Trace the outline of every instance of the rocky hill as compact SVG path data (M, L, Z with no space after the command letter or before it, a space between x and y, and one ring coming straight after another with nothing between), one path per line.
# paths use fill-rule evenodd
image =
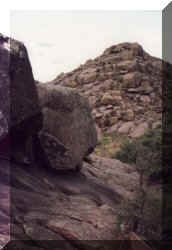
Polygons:
M31 67L25 46L21 43L12 39L0 36L0 90L0 99L1 103L0 108L0 234L0 247L6 244L9 239L15 239L5 249L32 249L36 250L51 249L58 249L59 241L62 249L77 249L86 248L92 245L103 246L103 240L113 240L115 236L117 219L117 214L121 201L129 197L133 200L138 182L138 175L130 166L119 161L102 158L93 155L88 161L87 156L94 150L97 140L96 131L88 101L74 90L62 87L49 85L35 85ZM77 172L83 167L82 172ZM95 242L90 240L100 240Z
M133 167L117 160L104 158L91 154L96 147L97 136L94 122L91 115L91 110L87 99L73 89L52 84L35 84L26 48L22 43L5 37L0 36L0 90L0 117L0 247L4 246L9 239L13 240L4 249L12 250L23 249L43 250L48 249L69 249L73 250L88 249L117 249L122 246L114 240L119 239L119 231L123 224L119 224L119 214L123 208L123 203L128 204L136 198L139 182L139 175ZM152 191L159 195L160 186L156 186L156 193L153 187L147 192L152 200ZM129 249L138 249L136 246ZM156 213L160 207L156 207ZM130 235L132 239L137 238ZM139 230L142 230L139 223ZM155 230L160 229L156 226ZM136 53L138 48L136 45Z
M141 136L146 129L158 126L161 122L162 106L162 62L160 59L153 57L146 53L140 45L136 43L122 43L106 49L102 55L92 60L89 60L78 68L69 73L59 75L51 84L75 88L83 95L87 97L92 108L92 113L97 125L97 128L100 136L102 132L117 132L128 136L134 138Z

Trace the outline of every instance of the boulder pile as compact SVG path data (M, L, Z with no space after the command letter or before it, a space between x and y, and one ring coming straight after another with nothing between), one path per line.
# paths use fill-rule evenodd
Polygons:
M35 84L31 67L25 46L19 42L0 35L0 154L0 247L4 246L9 239L9 233L11 241L5 249L31 249L38 250L53 249L69 249L73 250L86 249L107 249L107 240L109 240L109 249L115 249L111 244L112 240L118 239L117 233L118 227L118 214L121 209L122 202L135 199L139 183L139 176L132 166L124 164L117 160L102 158L93 154L89 157L96 145L97 138L95 126L91 114L91 110L87 100L74 90L56 85L51 83L46 85ZM84 81L86 86L97 77L97 71L87 69L85 73L81 72L78 82ZM132 56L142 56L143 52L137 47L131 51L122 53L124 57L130 60ZM112 98L100 96L105 108L111 105ZM133 116L133 110L126 113L128 125ZM113 90L118 97L114 103L120 103L121 95L118 90ZM112 62L114 57L109 55L109 49L105 53ZM82 170L78 172L72 170L80 169L83 164Z
M52 82L52 84L75 88L84 96L88 97L92 110L92 114L99 129L103 132L118 132L133 137L141 136L147 128L151 128L157 124L157 120L161 124L162 104L162 62L160 59L153 57L146 53L140 45L136 43L122 43L106 49L102 55L92 60L88 60L85 64L81 65L76 69L66 74L62 73Z

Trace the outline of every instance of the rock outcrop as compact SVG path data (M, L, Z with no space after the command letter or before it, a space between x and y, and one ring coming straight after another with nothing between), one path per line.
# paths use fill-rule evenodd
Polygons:
M41 113L41 110L38 99L38 96L35 83L33 76L31 67L26 49L23 44L10 38L10 68L9 66L10 74L10 115L11 127L15 126L23 122L28 121L33 118L38 114ZM32 128L40 131L41 124L38 126L33 126L36 125L32 123ZM30 125L29 127L29 131L31 131Z
M1 208L0 209L0 221L4 223L0 227L1 241L6 241L9 236L9 216L10 186L10 179L9 175L10 169L10 160L12 160L21 163L27 163L29 157L27 143L30 137L34 136L39 131L42 126L42 120L41 109L39 103L38 96L27 52L23 44L12 39L0 35L0 158L8 160L7 161L4 166L0 166L1 170L0 189Z
M118 222L117 217L122 202L135 199L139 183L139 177L132 167L117 160L101 158L93 154L88 158L88 154L92 152L96 144L96 133L89 106L86 100L75 91L63 87L55 86L51 83L44 86L34 83L30 64L24 45L11 39L11 50L9 46L9 39L0 36L0 86L6 96L1 102L0 111L0 146L2 150L0 158L0 247L8 241L10 231L11 241L5 249L31 249L38 250L53 249L66 249L77 250L90 248L103 249L115 249L111 240L117 239ZM142 56L143 51L136 46L133 50L121 53L129 61L133 55ZM79 79L87 84L95 78L95 71L89 71L89 78L85 72ZM69 171L83 163L84 167L81 172ZM4 145L9 144L9 135L11 150L7 156ZM66 170L59 173L56 168L56 162ZM9 94L13 105L9 117ZM69 169L65 168L67 164L66 156L69 156ZM8 72L9 56L12 56L10 68ZM107 50L104 55L109 55ZM108 60L113 60L111 55ZM130 111L128 117L132 116ZM1 90L0 95L4 96ZM115 245L119 243L113 241Z
M7 134L10 135L10 141L11 153L9 157L13 157L19 161L23 161L27 154L27 142L28 138L34 135L41 129L42 125L42 120L41 109L39 103L38 96L33 76L32 71L27 52L23 44L15 40L4 37L1 34L0 39L0 135L1 145L3 140L9 141L9 137L7 140ZM5 154L6 148L1 147L1 151ZM3 145L7 143L4 141Z
M80 93L88 98L93 111L92 110L93 116L98 126L102 132L118 132L129 136L130 137L135 136L134 130L140 131L136 134L140 136L146 131L140 128L140 125L143 129L143 124L147 123L146 127L152 128L157 121L161 122L162 106L162 62L160 59L153 57L146 53L140 45L136 43L122 43L106 49L102 55L92 60L88 60L87 62L71 72L64 74L60 74L51 84L76 88Z
M128 197L134 198L138 183L138 177L137 173L133 171L131 167L116 160L103 159L93 155L91 158L91 163L85 163L81 173L70 172L59 175L54 171L49 169L29 168L23 169L19 166L12 164L15 172L13 176L12 201L12 223L11 230L13 239L24 240L31 240L35 246L35 250L40 249L45 249L46 246L52 249L58 249L59 240L67 241L60 244L69 244L71 249L80 249L79 245L86 248L95 244L101 248L104 244L104 240L115 240L117 227L117 212L119 211L121 202ZM1 166L7 163L1 162ZM22 243L27 245L27 241ZM48 242L45 240L53 240Z
M8 39L0 35L0 138L1 140L7 135L9 126L10 116L10 96L9 98L10 93L10 89L9 70L9 54L8 49L9 43Z
M43 148L44 148L53 167L58 169L62 169L66 168L75 169L75 168L80 169L84 158L94 151L95 146L96 148L97 138L96 130L91 114L91 110L88 103L87 99L81 96L74 90L70 88L57 86L53 86L52 84L38 84L37 87L42 108L43 112L44 121L43 122L43 128L39 136Z

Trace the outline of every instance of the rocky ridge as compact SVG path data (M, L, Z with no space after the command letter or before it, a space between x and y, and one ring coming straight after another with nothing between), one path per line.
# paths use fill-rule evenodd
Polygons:
M49 249L57 249L60 240L64 247L70 249L78 249L96 244L103 248L103 240L113 240L115 236L117 219L116 212L122 200L128 198L133 199L138 181L138 175L127 165L115 160L100 158L93 155L88 161L87 156L91 153L96 145L96 132L87 100L74 91L66 88L55 86L36 86L34 81L31 67L25 46L20 42L1 36L0 57L1 61L0 81L1 95L9 97L4 99L0 106L1 118L0 129L1 133L0 142L0 237L0 246L6 244L9 239L14 240L7 245L6 249L17 249L21 248L38 250ZM64 154L66 150L74 160L67 164ZM64 171L58 171L55 160L59 160L61 156L61 167ZM82 162L83 168L80 173L75 171L75 167ZM9 103L13 106L12 115L8 111ZM65 126L65 122L70 120L70 126ZM58 128L63 135L60 139L58 132ZM54 155L58 156L54 161Z
M0 237L0 246L4 246L9 239L14 240L7 245L5 249L31 249L35 250L56 249L104 249L114 249L114 245L110 244L112 240L118 239L118 213L121 209L121 205L123 201L133 200L135 198L139 183L138 173L130 165L124 164L119 161L100 157L93 154L88 158L88 156L96 146L96 133L94 123L91 117L91 112L87 100L74 91L50 84L46 86L36 86L34 81L31 67L25 46L19 42L0 36L0 63L0 83L1 95L8 95L10 91L14 114L8 118L9 98L3 99L0 108L1 117L0 128L1 133L0 142ZM72 169L67 165L65 152L74 159ZM65 171L60 171L55 165L61 156L61 167ZM79 173L75 169L82 161L83 167ZM59 138L58 127L62 130L63 137ZM70 117L71 127L64 124ZM9 68L9 59L13 53L12 62ZM78 159L74 154L81 144L81 149L77 151ZM65 120L61 119L63 111L67 109L63 114ZM77 128L81 135L77 136ZM77 102L82 104L79 108ZM12 42L9 50L9 42ZM80 114L84 111L84 117ZM69 136L73 136L71 142ZM69 142L65 139L67 135ZM55 153L58 157L54 158Z
M94 59L88 60L87 62L71 72L58 75L57 77L51 84L71 87L76 89L83 95L87 97L92 108L92 113L97 125L98 132L116 132L127 135L130 137L135 138L140 136L149 128L155 127L161 124L162 104L162 62L160 59L153 57L146 53L140 45L136 43L122 43L106 49L102 55Z

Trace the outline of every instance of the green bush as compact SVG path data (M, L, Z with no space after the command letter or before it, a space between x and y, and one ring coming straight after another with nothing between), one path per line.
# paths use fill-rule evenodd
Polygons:
M128 141L122 144L120 149L117 153L116 151L115 155L112 157L118 159L123 162L126 163L132 164L136 164L136 161L138 153L142 153L137 151L140 149L140 150L144 147L151 153L155 154L158 156L156 160L156 164L160 165L161 163L160 159L162 143L162 133L161 129L151 129L153 130L148 130L144 135L137 139L135 139L132 141ZM138 146L141 145L142 147Z
M136 162L136 153L137 145L136 141L130 142L129 140L127 141L121 145L121 146L120 150L116 152L113 158L119 159L121 161L125 163L129 163L131 164Z
M129 231L133 231L145 238L149 240L160 240L162 227L161 229L162 202L161 189L160 187L155 189L151 188L147 185L147 181L152 174L157 174L161 169L161 149L162 145L161 138L162 138L160 129L154 129L148 131L141 137L130 142L130 141L123 144L120 150L116 153L115 157L124 162L132 164L138 174L138 186L136 190L135 198L131 201L125 201L121 204L121 208L118 216L121 223L128 227Z

